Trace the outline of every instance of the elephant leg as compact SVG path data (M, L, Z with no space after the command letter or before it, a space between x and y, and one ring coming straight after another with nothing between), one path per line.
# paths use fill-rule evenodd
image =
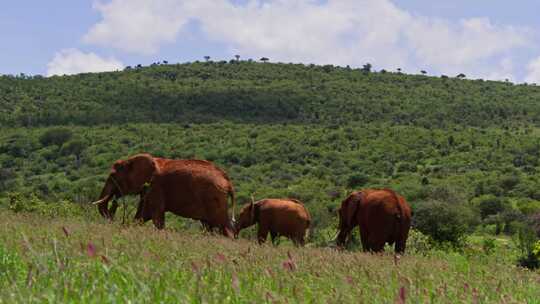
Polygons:
M369 241L369 246L371 251L374 252L382 252L384 249L385 239L383 238L373 236Z
M141 199L138 204L136 213L134 217L134 220L138 221L142 220L142 216L143 204L144 204L143 199Z
M297 246L301 246L303 247L305 243L304 237L304 233L302 232L300 233L298 233L293 239L292 237L293 243Z
M200 202L205 202L206 213L206 217L203 221L207 223L208 226L212 227L219 227L223 235L229 238L234 239L234 228L229 218L227 208L227 198L223 197L221 193L217 194L210 193L209 196L205 195L200 198Z
M157 187L153 187L150 191L145 199L144 205L142 213L144 218L150 215L154 225L158 229L163 229L165 225L165 202L161 190Z
M166 213L162 210L155 210L152 216L152 220L155 227L160 230L164 229L165 225L165 218L164 213Z
M222 231L223 235L229 238L234 239L234 229L230 222L228 220L227 223L223 226Z
M265 242L269 232L268 228L264 227L260 225L259 224L258 235L258 240L259 244L261 244Z
M214 228L211 224L204 220L199 221L201 222L203 231L208 232L213 232L213 228Z
M116 199L114 199L111 204L111 206L108 211L110 220L113 220L119 204L118 203Z
M395 253L399 254L403 254L405 251L406 243L405 239L403 239L399 238L395 243L395 248L394 246L395 252Z
M360 237L362 245L363 251L365 251L366 252L371 250L371 249L369 245L369 235L367 229L360 229Z

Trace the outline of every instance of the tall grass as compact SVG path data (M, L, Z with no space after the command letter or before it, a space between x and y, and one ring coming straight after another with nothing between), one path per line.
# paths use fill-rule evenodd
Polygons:
M249 240L232 240L200 232L167 230L159 232L150 226L126 226L81 218L45 218L31 214L18 214L0 210L0 303L65 302L90 303L285 303L439 303L537 303L540 299L540 273L515 267L496 255L466 255L455 253L436 253L425 255L406 255L397 260L392 254L374 255L357 252L341 252L328 248L258 245Z

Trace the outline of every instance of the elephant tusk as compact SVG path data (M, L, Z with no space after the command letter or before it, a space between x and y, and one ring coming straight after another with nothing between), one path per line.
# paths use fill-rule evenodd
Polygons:
M111 195L109 195L104 198L97 201L91 203L91 204L96 205L103 203L103 202L108 200L109 198L110 200Z
M338 236L340 231L338 230L335 234L333 238L332 239L333 242L336 241L336 240Z

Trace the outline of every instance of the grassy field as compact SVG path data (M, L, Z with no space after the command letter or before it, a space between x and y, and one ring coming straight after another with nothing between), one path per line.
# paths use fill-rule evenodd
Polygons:
M392 254L373 255L356 252L340 252L330 248L295 248L286 243L276 247L269 245L260 246L249 240L232 240L199 232L171 229L159 232L150 226L123 226L93 219L73 218L45 218L32 214L18 214L0 210L0 303L58 302L99 303L351 303L457 303L540 303L540 274L513 266L505 251L500 249L493 255L454 253L433 251L423 255L405 255L396 262Z

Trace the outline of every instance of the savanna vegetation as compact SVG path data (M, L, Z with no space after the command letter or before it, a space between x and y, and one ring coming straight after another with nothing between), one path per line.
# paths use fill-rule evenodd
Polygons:
M65 300L71 300L74 287L85 290L88 302L133 298L140 293L142 302L185 295L181 300L243 302L251 299L312 301L394 300L402 290L412 302L463 300L522 302L538 299L538 274L513 267L517 264L533 268L539 264L540 203L540 88L532 85L395 73L327 66L230 61L136 67L117 72L45 78L38 76L0 76L0 203L2 214L0 265L14 274L1 280L17 292L4 291L1 299ZM176 218L166 221L171 230L159 233L149 228L111 226L98 218L96 208L85 204L97 197L113 161L142 151L168 158L201 158L211 160L227 171L235 184L239 203L266 197L292 197L304 201L313 219L309 249L258 247L243 241L232 243L200 233L199 223ZM391 187L407 198L414 210L410 253L396 269L390 256L373 259L368 255L336 252L326 248L335 236L337 220L336 210L347 192L365 187ZM125 217L132 216L136 199L126 200ZM292 252L295 270L287 269L287 249ZM221 286L203 295L214 282ZM194 250L182 251L182 244L189 244ZM58 288L46 291L47 284L58 284ZM39 217L54 218L51 224ZM244 237L253 237L253 231L244 233ZM268 277L259 275L269 269ZM164 269L182 269L173 273ZM105 283L112 276L114 284Z

